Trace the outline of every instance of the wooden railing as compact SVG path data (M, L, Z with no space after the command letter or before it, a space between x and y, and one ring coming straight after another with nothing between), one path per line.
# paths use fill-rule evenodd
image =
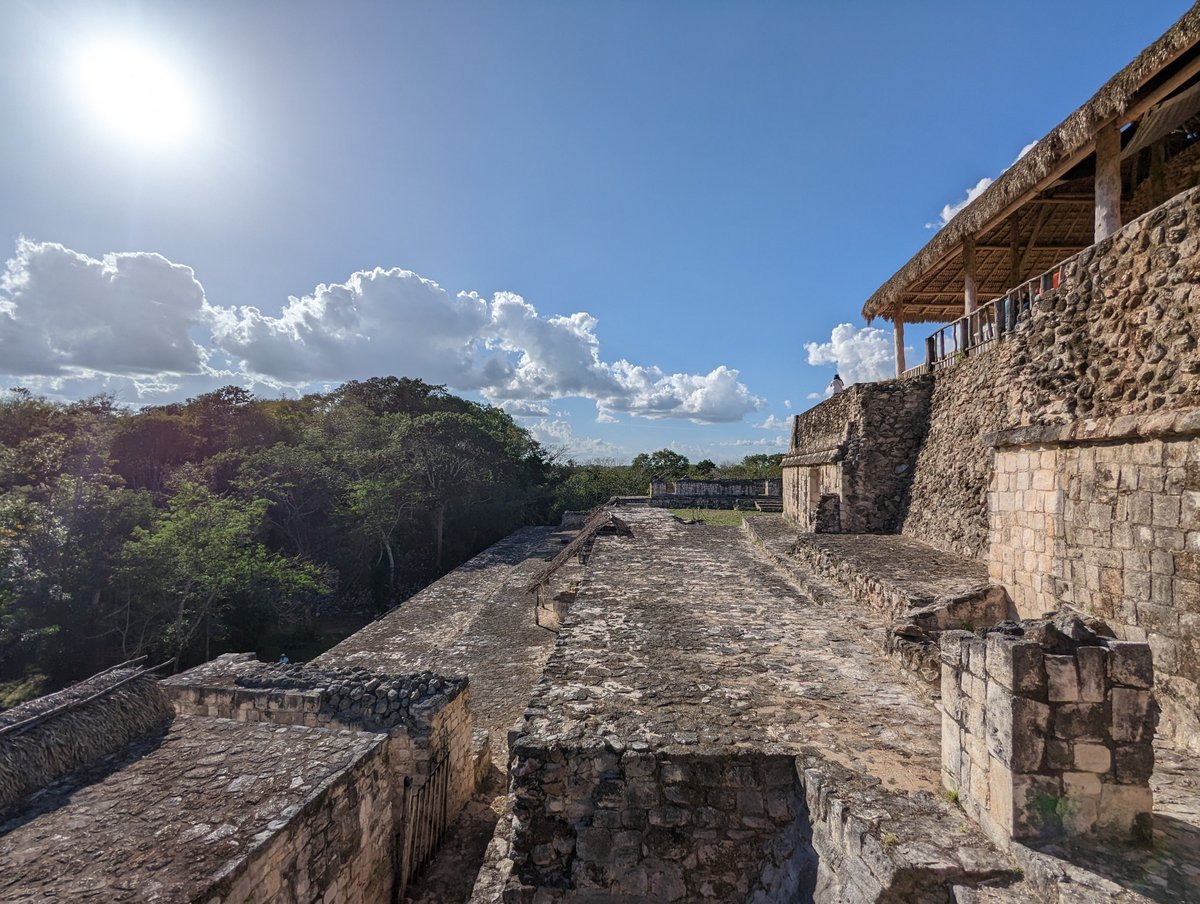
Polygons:
M904 371L902 376L914 376L954 366L969 355L1012 334L1044 293L1059 286L1062 262L1050 270L1012 289L1004 295L983 304L975 311L939 328L925 339L925 363Z

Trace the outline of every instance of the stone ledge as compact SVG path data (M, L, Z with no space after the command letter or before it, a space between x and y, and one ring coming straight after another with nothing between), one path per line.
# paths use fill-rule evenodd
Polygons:
M1006 429L983 434L982 441L985 446L995 448L1034 445L1054 445L1072 443L1104 442L1145 438L1186 437L1200 435L1200 409L1185 410L1108 418L1088 418L1057 425L1031 425Z
M845 458L845 448L843 443L838 446L825 450L786 456L782 461L782 467L812 466L836 463Z

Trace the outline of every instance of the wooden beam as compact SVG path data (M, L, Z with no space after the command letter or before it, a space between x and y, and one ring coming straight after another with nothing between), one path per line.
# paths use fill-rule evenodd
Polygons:
M1099 130L1096 141L1095 208L1095 220L1094 241L1099 242L1114 234L1121 228L1121 172L1120 168L1121 134L1117 123L1113 121Z
M964 314L972 314L977 308L977 298L975 241L974 236L967 236L963 241L962 249L963 259L964 299Z
M896 369L896 376L900 377L906 369L904 342L904 304L898 301L894 308L893 317Z

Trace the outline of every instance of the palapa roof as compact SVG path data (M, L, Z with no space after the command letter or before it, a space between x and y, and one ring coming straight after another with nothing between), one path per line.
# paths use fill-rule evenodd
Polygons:
M903 303L903 319L908 322L941 322L961 315L964 278L962 254L963 239L973 236L976 241L976 280L980 302L999 296L1020 281L1036 276L1094 242L1093 154L1097 132L1115 119L1120 126L1135 121L1152 107L1195 79L1200 69L1200 6L1197 2L1181 19L1026 153L953 218L921 250L874 293L861 310L865 319L893 319L896 303ZM1019 273L1012 273L1014 228L1018 245Z

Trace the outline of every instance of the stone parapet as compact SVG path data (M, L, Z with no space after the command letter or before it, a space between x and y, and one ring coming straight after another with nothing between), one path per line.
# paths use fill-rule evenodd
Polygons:
M1102 636L1075 618L1007 623L983 635L955 630L942 635L942 780L948 791L999 841L1026 841L1101 831L1124 837L1149 838L1152 803L1149 781L1154 764L1153 668L1149 646Z

